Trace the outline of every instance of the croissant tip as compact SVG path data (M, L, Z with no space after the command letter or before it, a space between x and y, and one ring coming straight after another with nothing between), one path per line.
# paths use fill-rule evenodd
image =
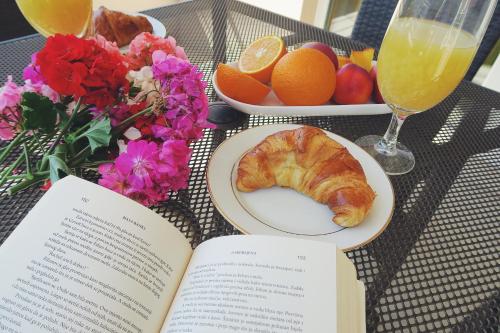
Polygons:
M362 219L357 220L346 214L336 214L332 219L333 222L338 225L344 227L351 228L349 227L354 227L358 225L362 222Z

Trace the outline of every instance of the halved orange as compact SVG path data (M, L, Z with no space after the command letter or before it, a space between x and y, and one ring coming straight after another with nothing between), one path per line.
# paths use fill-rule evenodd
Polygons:
M287 51L283 39L277 36L267 36L259 39L250 44L243 52L240 57L238 65L241 72L249 75L263 83L267 83L270 81L272 72L275 64Z
M217 84L220 90L227 96L238 101L250 104L259 104L267 95L270 91L272 89L259 81L248 75L240 72L239 70L229 65L223 64L222 63L218 65L216 75Z

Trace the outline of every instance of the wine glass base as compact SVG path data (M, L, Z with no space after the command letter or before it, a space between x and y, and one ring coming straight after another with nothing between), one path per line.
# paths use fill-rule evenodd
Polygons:
M387 152L378 145L382 137L377 135L371 135L358 138L355 143L369 153L382 167L386 174L391 175L401 175L409 172L414 168L415 162L414 156L410 150L400 143L398 142L396 146L396 151L392 153Z

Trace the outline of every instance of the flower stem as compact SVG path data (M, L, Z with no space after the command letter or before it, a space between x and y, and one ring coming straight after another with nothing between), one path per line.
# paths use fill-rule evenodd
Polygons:
M91 122L89 122L87 123L74 132L70 133L72 135L76 138L74 140L75 142L81 138L80 134L87 130L91 126Z
M26 143L24 143L23 146L23 153L25 161L26 167L26 174L28 179L30 179L33 177L32 172L31 163L29 155L29 152Z
M18 174L20 175L16 175L6 176L7 180L12 180L25 179L27 178L27 174ZM35 172L32 174L34 177L38 177L42 176L46 177L49 176L49 171L45 171L43 172Z
M19 166L20 166L24 159L24 155L19 155L18 157L9 167L2 171L2 173L0 177L0 187L3 186L8 179L9 175L11 174L13 170Z
M41 140L37 132L35 131L33 131L33 136L37 145L40 150L41 151L45 154L46 152L46 148L45 150L44 144L41 143Z
M50 147L47 154L51 154L59 143L62 138L70 127L78 112L77 112L80 106L81 102L81 97L77 102L77 103L68 121L61 130L58 134L55 140Z
M59 132L55 140L51 145L48 150L44 155L44 157L50 155L55 149L64 135L65 135L67 131L70 127L77 114L80 107L81 102L82 98L79 98L73 111L70 118L64 126ZM41 170L45 170L47 166L48 160L49 159L42 159L42 162L40 168Z
M152 107L149 107L129 117L118 124L112 131L112 135L115 135L121 132L123 127L131 123L132 121L141 116L144 115L149 112L152 111Z
M33 178L31 179L27 179L15 185L8 189L8 191L7 191L9 195L12 195L33 185L46 179L48 174L48 172L43 172L41 173L35 173Z
M27 130L24 130L15 137L5 148L0 154L0 163L2 163L7 157L15 147L17 147L28 132Z
M86 168L93 168L97 167L102 164L109 163L111 163L115 161L113 160L101 160L99 161L95 161L84 163L79 167Z
M85 159L91 151L91 149L90 145L88 146L87 146L79 152L69 161L68 165L71 167L75 167Z
M32 145L35 144L40 147L47 143L50 138L50 136L40 142L38 139L34 141L32 139L30 146L23 142L23 153L19 155L15 161L8 167L0 172L0 186L2 186L7 180L24 178L28 179L32 178L32 175L38 172L33 172L31 167L29 154L32 153L31 149L33 149ZM24 160L26 164L27 173L20 177L20 175L10 175L14 170L21 165Z

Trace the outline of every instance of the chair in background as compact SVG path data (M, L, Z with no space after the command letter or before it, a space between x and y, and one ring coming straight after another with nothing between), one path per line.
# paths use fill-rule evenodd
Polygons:
M382 42L384 35L396 6L398 2L397 0L363 0L360 7L359 11L351 37L356 40L363 42L378 49ZM485 60L497 41L500 37L500 6L497 4L489 26L475 57L464 79L471 81L474 76Z
M36 33L36 32L30 25L26 20L20 11L16 4L15 0L2 0L0 3L0 20L2 28L0 30L0 41L11 39L28 35Z

